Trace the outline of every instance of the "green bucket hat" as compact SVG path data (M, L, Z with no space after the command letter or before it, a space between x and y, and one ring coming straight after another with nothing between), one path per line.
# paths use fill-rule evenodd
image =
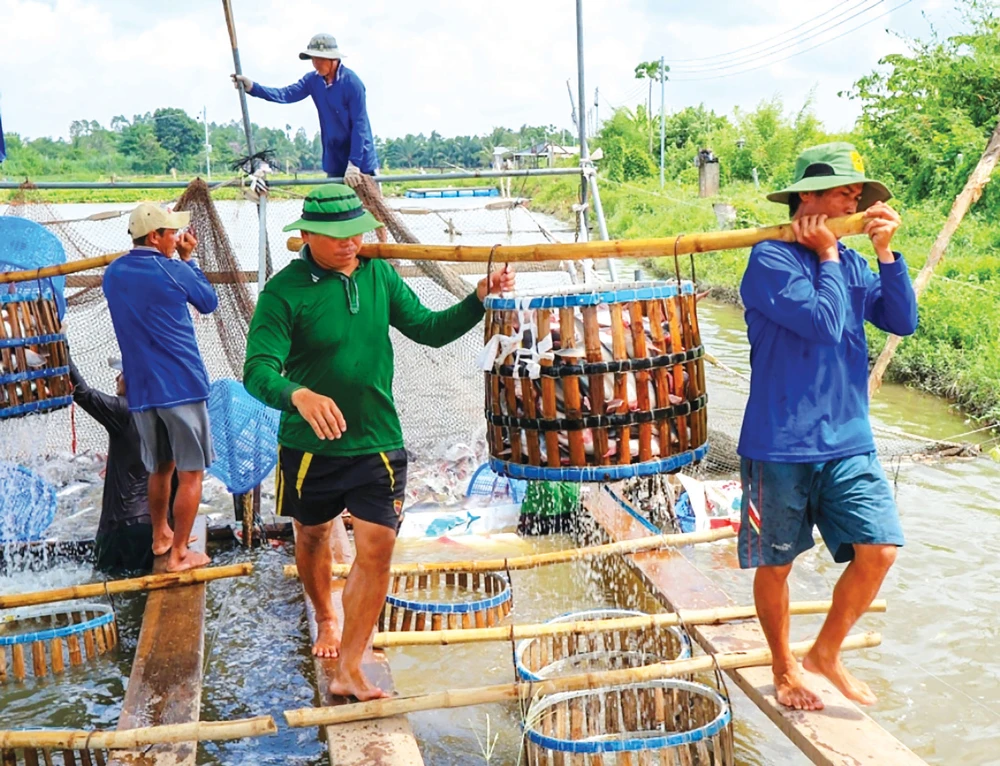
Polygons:
M825 190L858 183L865 184L858 207L859 211L866 209L876 202L889 200L893 196L884 184L866 177L862 158L853 145L846 142L834 142L808 148L801 153L795 162L794 182L791 186L766 196L769 201L788 204L789 194Z
M373 231L383 225L363 207L362 203L352 188L344 184L330 183L315 189L304 199L302 217L282 229L287 232L297 230L342 239Z

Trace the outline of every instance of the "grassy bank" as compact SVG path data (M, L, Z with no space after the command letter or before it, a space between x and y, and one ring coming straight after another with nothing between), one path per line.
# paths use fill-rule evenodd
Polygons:
M973 212L962 224L921 301L919 331L900 345L887 377L951 399L972 416L1000 423L1000 226ZM768 225L787 221L787 209L769 202L750 184L727 185L720 198L701 200L695 188L669 184L661 191L657 182L637 183L626 185L602 182L601 195L610 234L613 238L665 237L690 232L715 230L719 227L711 204L723 201L736 207L738 226ZM913 276L919 271L946 217L951 199L900 207L905 222L894 242L904 254ZM735 303L748 251L731 251L695 256L698 283L713 287L712 296ZM569 178L540 182L533 191L533 207L569 220L579 183ZM885 343L885 334L869 326L869 344L873 360ZM674 269L672 258L649 264L656 273L672 276ZM858 236L848 243L875 261L867 239ZM688 258L681 261L682 274L689 275Z

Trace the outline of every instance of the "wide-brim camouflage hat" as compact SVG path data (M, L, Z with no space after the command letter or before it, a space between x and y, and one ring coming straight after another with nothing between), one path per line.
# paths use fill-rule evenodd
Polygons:
M314 189L304 200L301 218L283 228L283 232L297 230L342 239L373 231L383 225L366 210L352 188L343 184L332 183Z
M300 60L308 60L312 58L341 59L345 56L340 51L335 37L329 34L322 33L313 36L310 40L305 50L299 53Z
M769 201L787 204L790 194L814 191L821 191L854 184L864 184L858 211L866 209L876 202L889 200L893 195L883 183L866 177L862 158L853 145L846 142L834 142L808 148L802 152L796 160L793 185L767 195Z

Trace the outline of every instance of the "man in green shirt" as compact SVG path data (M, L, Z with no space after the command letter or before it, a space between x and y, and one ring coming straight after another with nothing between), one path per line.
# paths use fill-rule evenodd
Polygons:
M304 201L302 218L284 229L301 231L305 244L300 257L270 280L260 295L248 335L244 383L249 392L269 406L282 410L276 495L279 514L293 517L296 533L296 563L306 591L315 607L319 633L312 652L317 656L338 658L330 693L364 700L388 696L361 673L361 659L388 591L391 556L403 507L407 462L402 433L392 394L393 360L390 325L415 342L441 348L471 330L484 315L483 301L487 293L513 289L514 274L506 269L480 281L475 292L451 308L436 313L425 307L388 262L357 257L364 234L382 225L367 212L350 186L330 183L313 191ZM343 593L345 620L342 635L332 605L330 536L334 518L349 507L353 519L356 556Z

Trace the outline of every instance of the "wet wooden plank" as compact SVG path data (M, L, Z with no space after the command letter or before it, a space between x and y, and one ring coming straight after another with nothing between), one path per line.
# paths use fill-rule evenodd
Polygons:
M141 630L117 728L122 729L193 722L199 720L200 713L204 651L206 583L148 592ZM197 746L195 742L153 746L142 751L118 751L108 762L109 766L144 766L154 763L158 766L195 766ZM193 531L198 540L190 546L195 550L205 551L207 528L205 516L198 516ZM154 566L154 572L165 571L166 557L160 556Z
M408 720L404 715L390 718L322 727L326 739L331 766L420 766L424 763ZM384 653L373 651L369 645L363 665L364 673L381 688L392 691L393 685L390 669ZM321 706L345 704L345 699L332 697L327 690L335 665L334 659L313 658ZM349 563L353 558L353 551L343 523L339 518L334 525L333 547L335 563ZM334 605L342 624L343 616L341 597L344 580L338 578L334 583ZM313 605L306 595L305 600L311 640L316 640L317 630Z
M810 685L824 698L825 710L817 712L794 711L779 704L775 698L772 674L769 667L730 670L728 674L747 695L813 763L825 766L851 766L891 764L895 766L915 766L925 762L842 695L825 678L809 674ZM674 551L653 551L622 557L658 600L670 610L708 608L731 605L733 600L682 554ZM706 652L721 652L766 647L765 637L756 621L691 627L692 636ZM599 532L611 542L647 536L649 532L614 501L607 492L593 490L583 503L597 523Z

